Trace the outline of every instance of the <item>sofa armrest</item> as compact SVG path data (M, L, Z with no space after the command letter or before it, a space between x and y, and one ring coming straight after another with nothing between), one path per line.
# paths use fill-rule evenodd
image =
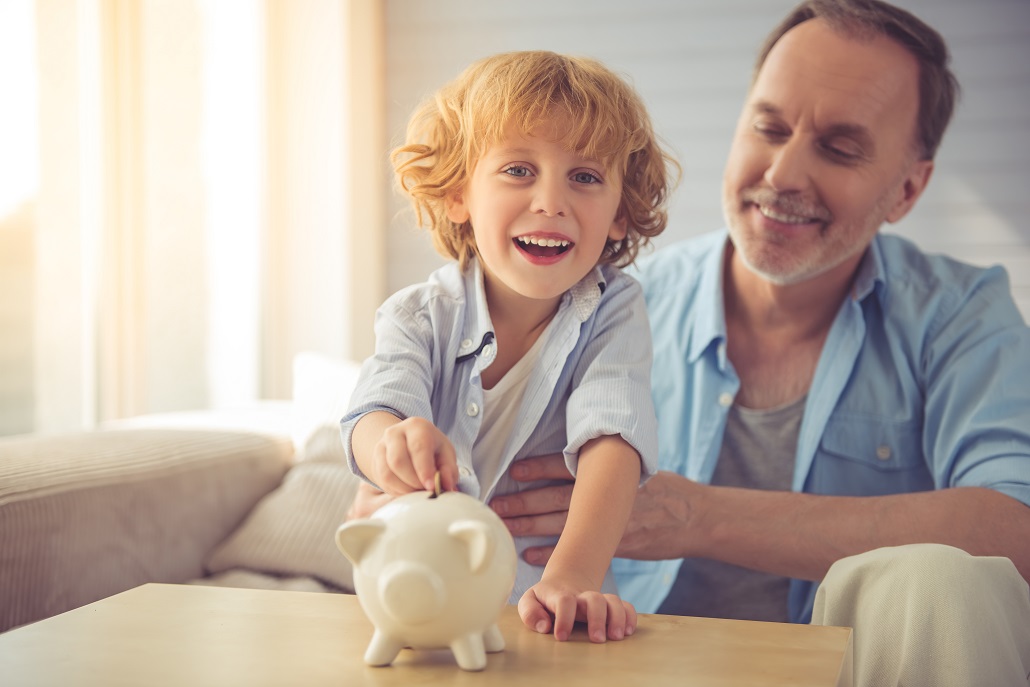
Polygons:
M245 517L256 503L279 484L290 465L293 449L291 440L250 432L174 429L133 429L100 431L48 436L29 435L0 439L0 631L59 613L148 582L183 582L202 575L205 558Z

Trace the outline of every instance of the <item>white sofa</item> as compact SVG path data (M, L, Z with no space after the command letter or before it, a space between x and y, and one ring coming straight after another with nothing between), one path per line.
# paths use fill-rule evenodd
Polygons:
M337 424L358 367L307 354L295 362L294 400L288 404L267 404L244 419L209 413L164 415L115 424L96 431L0 438L0 632L51 616L148 582L188 583L317 591L352 592L350 563L335 548L334 532L346 515L358 483L345 464Z

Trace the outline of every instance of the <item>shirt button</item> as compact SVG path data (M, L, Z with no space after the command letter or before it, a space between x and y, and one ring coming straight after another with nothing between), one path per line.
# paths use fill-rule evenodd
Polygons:
M475 402L469 403L466 409L467 415L471 417L476 417L479 413L479 407Z
M720 395L718 400L720 405L724 407L729 407L733 402L734 398L732 394L725 392Z
M890 459L892 454L891 449L888 445L879 445L876 450L876 455L878 459L884 461Z
M472 340L470 339L464 339L460 344L460 348L463 350L470 348L473 344Z
M463 466L459 468L459 472L462 477L467 477L471 475L471 470L467 467Z
M492 344L488 344L482 348L482 355L488 358L492 357L494 352L494 348Z

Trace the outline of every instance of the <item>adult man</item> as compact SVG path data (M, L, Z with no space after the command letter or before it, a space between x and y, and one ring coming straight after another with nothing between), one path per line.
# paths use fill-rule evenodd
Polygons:
M660 472L642 488L615 567L620 593L644 612L683 613L854 625L857 684L1025 684L1030 667L1030 599L1024 579L1030 576L1030 333L1014 305L1003 270L980 270L921 253L907 241L878 234L881 224L904 218L931 179L934 153L950 117L955 90L944 43L934 31L907 13L875 0L809 0L797 8L767 39L736 131L724 178L724 208L729 230L663 249L640 268L655 340L654 394L660 427ZM492 504L517 535L560 533L570 489L561 485L498 498ZM547 457L513 465L512 476L528 481L569 477L559 458ZM548 550L530 550L530 562L546 561Z

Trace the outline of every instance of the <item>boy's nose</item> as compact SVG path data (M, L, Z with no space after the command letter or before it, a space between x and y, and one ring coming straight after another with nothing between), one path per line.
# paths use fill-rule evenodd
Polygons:
M531 207L532 212L549 216L565 216L567 209L565 190L562 184L542 180L535 185L535 192Z

